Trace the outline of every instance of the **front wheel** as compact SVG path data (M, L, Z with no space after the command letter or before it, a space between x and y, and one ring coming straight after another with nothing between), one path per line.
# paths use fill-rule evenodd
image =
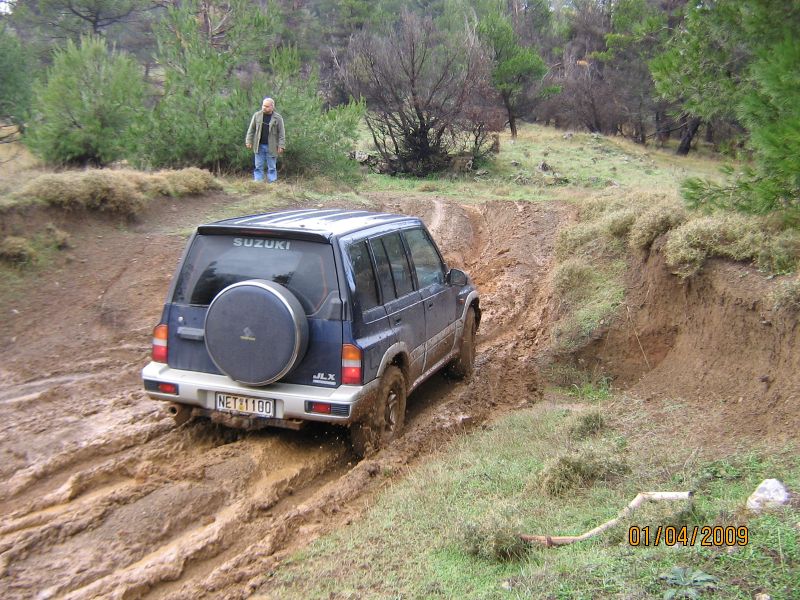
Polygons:
M475 351L475 342L477 326L474 308L470 307L466 315L461 343L458 357L449 363L447 371L450 376L460 379L464 379L469 378L472 374L474 369Z
M353 449L359 457L363 457L384 447L398 436L404 425L406 402L406 386L405 379L400 369L394 366L389 366L384 373L372 411L365 419L352 425L350 429Z

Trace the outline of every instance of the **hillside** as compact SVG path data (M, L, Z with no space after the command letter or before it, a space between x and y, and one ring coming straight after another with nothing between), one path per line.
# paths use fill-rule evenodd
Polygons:
M201 196L153 198L133 220L16 201L3 212L0 234L38 236L39 262L23 268L3 267L0 294L3 344L0 348L0 567L7 598L146 598L475 597L650 597L667 589L657 577L667 567L689 565L718 577L718 597L750 597L759 591L788 599L798 578L797 503L775 517L751 520L740 510L755 481L774 476L799 490L800 368L797 311L774 303L771 294L790 277L766 275L749 264L713 259L694 277L680 280L664 262L664 234L645 252L593 256L596 272L616 273L602 284L620 290L576 347L567 349L554 335L576 309L567 305L558 275L564 236L589 203L659 193L674 199L681 175L714 173L714 161L685 162L608 138L529 127L515 144L504 138L501 154L485 174L419 181L368 174L355 190L285 181L269 191L235 179ZM390 448L357 463L341 430L317 426L304 431L236 432L200 420L178 427L142 392L138 372L148 359L150 336L188 232L201 221L289 206L360 207L422 216L452 266L467 269L481 290L483 310L476 375L464 384L436 376L410 397L406 432ZM746 548L633 549L619 532L582 550L541 550L507 561L467 547L464 522L496 530L505 522L529 533L581 532L613 516L642 488L698 490L698 509L689 518L675 510L645 515L653 523L681 517L684 523L750 525L753 542ZM565 455L608 457L611 452L626 465L579 485L567 500L540 488L548 464ZM590 413L601 415L597 436L574 437L575 423ZM57 251L44 242L48 225L68 235L68 247ZM12 173L20 185L39 171L28 165ZM587 566L581 573L570 572L571 563Z

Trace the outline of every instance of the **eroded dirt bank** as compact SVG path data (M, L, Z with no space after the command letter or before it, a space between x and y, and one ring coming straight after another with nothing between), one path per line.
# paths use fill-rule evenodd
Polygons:
M181 225L177 207L167 201L133 227L76 219L59 225L69 228L74 246L67 259L44 272L35 286L2 301L5 343L0 354L0 474L0 570L5 598L151 598L245 597L284 553L357 516L371 493L387 483L417 457L446 443L454 433L481 423L491 415L536 401L541 390L532 364L540 333L531 323L545 319L549 302L547 282L555 233L565 213L557 207L504 203L464 206L444 200L380 194L371 198L377 208L420 215L426 220L451 264L467 268L483 292L484 317L480 333L477 375L468 383L453 383L438 375L411 396L406 432L391 448L357 464L342 429L315 426L303 431L234 432L202 420L177 427L140 389L139 370L147 361L151 327L157 322L166 289L184 242L173 230ZM198 212L228 201L222 196L199 201Z
M626 299L616 320L603 337L580 353L583 366L616 376L617 384L652 407L654 412L678 408L688 414L687 422L694 425L680 432L682 439L699 447L719 445L730 448L757 443L762 439L774 444L798 440L800 422L800 328L796 312L775 309L769 295L776 282L748 266L719 260L711 261L699 275L685 281L671 274L661 252L662 238L648 254L632 262L628 275Z

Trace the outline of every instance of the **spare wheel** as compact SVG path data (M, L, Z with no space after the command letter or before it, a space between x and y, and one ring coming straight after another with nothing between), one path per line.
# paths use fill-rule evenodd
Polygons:
M265 280L248 280L227 286L214 298L208 308L205 321L205 344L211 359L220 370L235 380L248 385L265 385L278 380L288 374L303 358L308 344L308 323L302 306L296 297L284 286Z

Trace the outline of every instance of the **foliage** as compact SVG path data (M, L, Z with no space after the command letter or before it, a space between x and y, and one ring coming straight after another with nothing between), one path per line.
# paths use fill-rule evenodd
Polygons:
M130 57L107 47L106 42L99 37L82 37L78 46L69 40L65 48L55 53L52 67L48 69L45 83L35 86L35 113L26 142L34 153L50 164L104 165L123 157L132 144L132 125L140 119L143 111L144 85L138 66Z
M664 96L680 100L688 111L707 119L721 115L734 117L747 128L750 135L749 142L755 161L753 169L744 171L724 185L698 180L688 181L683 192L692 205L704 204L710 208L726 208L759 214L779 212L796 225L800 220L800 88L797 74L800 70L800 6L778 0L750 0L734 3L707 0L688 11L685 25L674 38L669 49L651 64L657 88Z
M445 168L453 154L464 151L480 157L487 150L485 132L500 129L485 106L488 76L486 62L476 35L471 31L465 31L459 41L451 40L430 20L404 10L396 29L385 36L363 32L352 39L349 47L348 64L340 71L346 86L354 97L364 99L368 110L366 120L376 146L387 163L394 165L397 170L421 176Z
M521 45L509 19L500 12L494 12L481 19L478 28L479 34L489 48L493 61L491 79L492 85L502 99L507 113L513 139L517 136L516 120L521 96L527 87L544 76L547 70L545 63L535 50Z
M270 56L269 64L271 73L272 94L276 100L276 109L283 116L287 131L287 147L284 155L287 172L307 175L327 174L337 178L346 178L355 176L357 164L348 159L348 153L357 139L359 126L364 113L364 104L355 101L326 110L323 99L318 92L319 82L316 71L304 75L298 51L292 48L276 49Z
M6 124L12 124L18 127L22 127L31 103L31 74L32 64L27 53L21 44L17 36L13 34L5 24L0 24L0 125ZM9 141L17 136L7 134L0 131L0 143L4 140Z
M699 598L700 594L705 591L709 591L715 589L718 579L710 575L699 570L686 567L674 567L671 571L661 575L660 578L670 585L675 587L665 592L663 596L664 600L689 599Z
M195 166L213 170L246 168L252 161L252 153L244 147L244 133L255 103L251 94L244 90L237 77L236 69L250 58L270 38L269 20L258 8L243 0L226 3L202 3L196 0L168 7L166 17L157 29L158 57L165 70L164 93L139 131L138 161L143 164L160 167Z

